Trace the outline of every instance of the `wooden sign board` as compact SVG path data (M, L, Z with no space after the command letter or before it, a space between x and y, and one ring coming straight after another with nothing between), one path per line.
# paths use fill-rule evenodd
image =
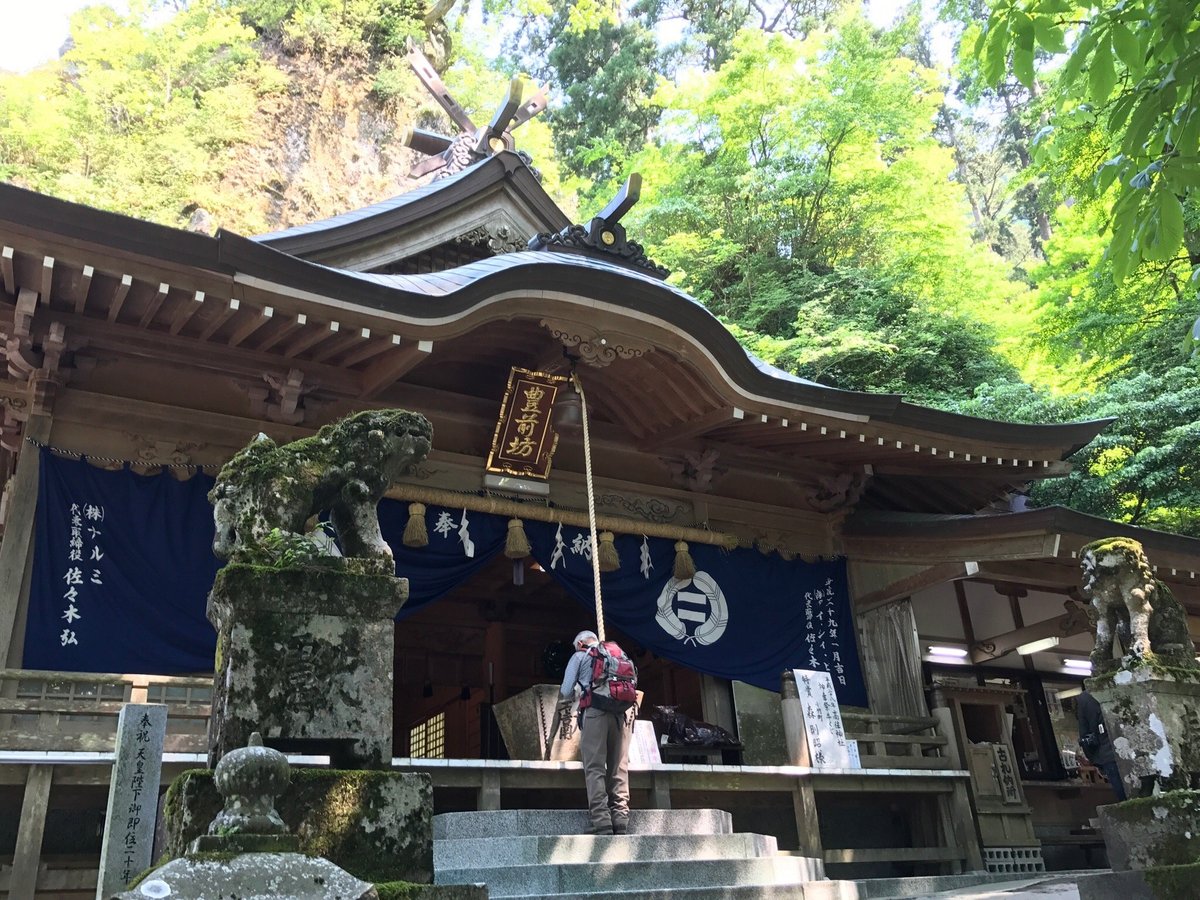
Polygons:
M828 672L794 669L794 674L802 709L805 734L808 744L810 765L814 768L861 768L856 745L852 750L846 738L832 678Z
M514 367L510 374L485 471L523 478L547 480L550 470L552 457L557 444L557 436L551 426L553 408L558 392L568 380L565 376L547 374Z

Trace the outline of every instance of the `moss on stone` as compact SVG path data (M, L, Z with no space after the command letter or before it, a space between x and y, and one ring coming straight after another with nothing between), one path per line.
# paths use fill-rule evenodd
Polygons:
M1143 870L1142 875L1157 900L1194 900L1200 887L1200 861L1186 864L1154 867Z
M276 808L292 833L299 838L301 852L324 857L362 880L386 882L401 880L417 883L432 882L432 782L427 775L370 771L347 771L320 769L294 769L288 790L276 800ZM167 834L167 853L172 857L182 856L193 839L204 833L221 806L210 771L200 770L182 774L169 788L164 812Z

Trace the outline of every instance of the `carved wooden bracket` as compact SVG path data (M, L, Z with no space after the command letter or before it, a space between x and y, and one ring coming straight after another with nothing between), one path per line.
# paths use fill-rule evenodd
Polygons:
M310 411L303 402L318 386L315 382L306 382L307 375L300 369L291 369L285 376L272 372L262 373L262 383L235 381L236 385L247 394L252 414L277 423L292 425L302 424Z
M624 360L639 358L654 349L651 344L630 336L557 320L544 319L539 323L567 348L573 349L581 361L592 367L604 368L619 358Z
M687 490L704 493L711 492L714 475L724 471L715 469L715 464L720 455L718 450L711 448L700 451L684 451L681 459L662 458L662 461L670 473L673 483Z
M194 452L209 446L205 443L189 442L173 440L161 440L147 435L126 432L125 436L132 445L132 460L150 465L173 464L184 465L192 462Z
M831 475L819 475L815 477L816 484L805 491L805 501L812 510L822 513L829 513L848 509L858 502L867 487L870 477L867 473L860 471L839 473Z

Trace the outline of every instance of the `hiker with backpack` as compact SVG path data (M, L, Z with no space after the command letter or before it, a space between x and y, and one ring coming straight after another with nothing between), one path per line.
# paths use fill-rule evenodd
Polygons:
M628 833L629 806L628 753L637 700L636 689L637 673L633 663L614 641L601 642L593 631L582 631L574 639L575 652L567 666L560 691L559 712L565 721L570 717L576 684L581 690L579 705L580 747L588 799L591 834L619 835Z

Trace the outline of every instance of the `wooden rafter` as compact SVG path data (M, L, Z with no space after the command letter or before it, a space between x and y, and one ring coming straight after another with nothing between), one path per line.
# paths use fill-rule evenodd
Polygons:
M89 265L84 265L82 269L81 277L76 290L76 295L74 305L74 312L78 315L82 315L84 311L88 298L94 274L94 268Z
M416 341L402 346L371 365L361 376L360 398L364 400L373 399L386 389L429 358L432 353L434 345L432 341Z
M178 335L194 315L202 309L206 296L205 292L196 290L191 302L186 301L180 304L172 320L169 330L170 335Z
M123 274L117 286L110 302L107 317L107 321L111 323L116 322L123 306L132 286L133 280L131 274Z
M250 314L244 323L234 330L227 343L229 347L236 347L269 322L274 315L274 309L269 305L260 310L250 310Z
M642 450L653 451L664 446L698 436L730 422L743 420L746 414L741 408L726 406L651 434L639 442Z
M230 298L225 308L219 312L207 326L203 329L198 337L199 341L206 341L210 338L231 318L236 314L240 307L240 301L236 298Z
M161 307L170 290L169 284L164 282L160 283L156 292L149 302L138 323L138 327L145 328L151 323Z

